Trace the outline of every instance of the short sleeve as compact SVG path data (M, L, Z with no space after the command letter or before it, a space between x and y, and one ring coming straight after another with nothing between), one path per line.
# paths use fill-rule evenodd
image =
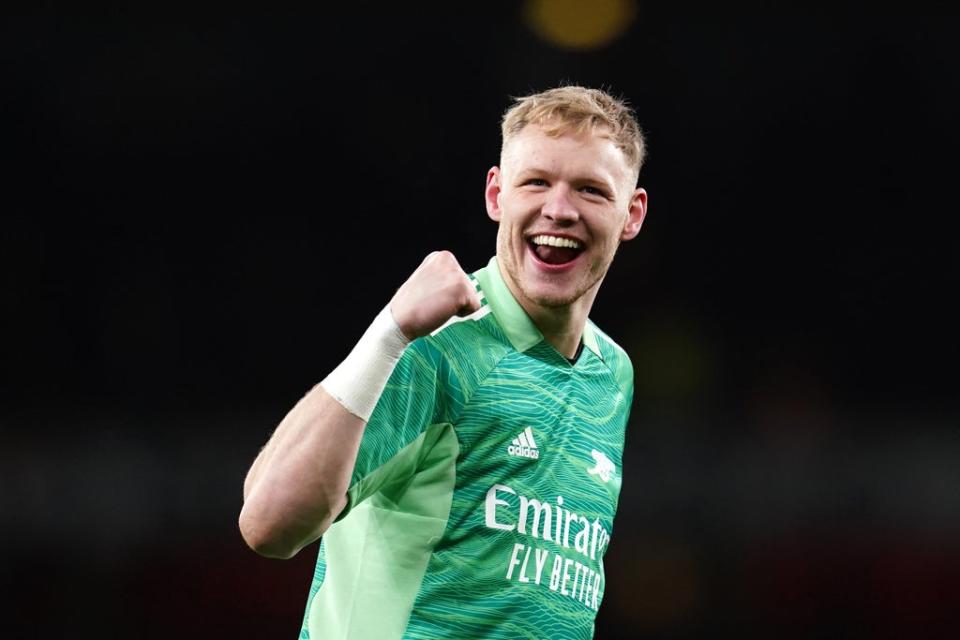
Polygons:
M425 435L431 425L453 422L451 397L460 393L457 377L453 374L445 356L428 337L416 340L408 346L390 377L382 394L366 426L351 479L347 506L337 518L342 519L353 507L383 487L415 472L419 460L431 442Z

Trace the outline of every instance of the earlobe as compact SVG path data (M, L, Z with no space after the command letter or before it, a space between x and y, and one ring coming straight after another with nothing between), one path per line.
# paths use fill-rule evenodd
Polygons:
M632 196L627 218L621 238L623 240L630 240L637 236L644 220L647 210L647 192L643 189L638 187Z
M501 175L499 167L495 166L488 171L485 192L485 202L488 215L492 220L499 222L501 215L500 201L501 185Z

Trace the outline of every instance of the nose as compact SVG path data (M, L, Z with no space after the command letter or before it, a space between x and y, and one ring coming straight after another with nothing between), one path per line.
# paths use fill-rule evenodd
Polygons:
M541 209L542 215L559 224L568 225L576 222L579 218L579 213L572 199L572 194L569 187L565 185L557 184L548 192L546 200Z

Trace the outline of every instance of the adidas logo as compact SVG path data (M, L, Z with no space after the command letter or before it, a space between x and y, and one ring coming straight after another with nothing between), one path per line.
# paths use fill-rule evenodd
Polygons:
M511 444L507 448L509 454L513 456L523 457L533 459L539 459L539 451L536 443L534 439L531 427L526 427L518 436L513 439Z

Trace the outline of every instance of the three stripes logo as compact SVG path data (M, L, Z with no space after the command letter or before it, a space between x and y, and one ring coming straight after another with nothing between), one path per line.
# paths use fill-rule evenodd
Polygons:
M513 456L523 457L533 459L539 459L539 451L536 444L531 427L527 427L515 437L507 449L509 454Z

